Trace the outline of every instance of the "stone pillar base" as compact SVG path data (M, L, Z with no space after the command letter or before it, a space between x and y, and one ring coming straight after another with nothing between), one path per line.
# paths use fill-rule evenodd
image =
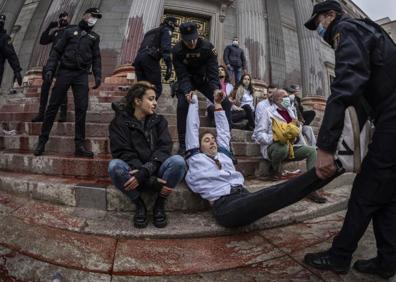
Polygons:
M267 98L267 90L268 84L265 82L261 80L253 79L252 83L255 91L255 97L257 101L257 103L261 101L262 100Z
M105 84L116 85L129 85L133 84L136 80L136 76L135 74L134 67L129 64L125 64L127 65L122 65L117 67L114 72L111 76L105 78Z

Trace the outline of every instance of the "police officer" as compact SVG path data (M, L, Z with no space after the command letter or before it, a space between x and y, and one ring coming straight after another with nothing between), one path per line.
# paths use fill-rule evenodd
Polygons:
M169 80L171 76L172 71L171 48L171 41L172 33L177 26L177 19L174 17L167 17L160 26L147 32L144 37L133 64L138 81L148 81L156 86L156 98L158 99L162 93L161 74L160 59L162 57L167 67L165 78L165 80Z
M217 53L212 43L204 39L199 37L196 24L191 22L180 24L180 31L182 40L175 45L173 49L173 62L178 80L178 87L177 124L179 143L179 154L184 154L185 150L185 139L186 121L188 110L188 102L186 97L192 96L193 90L198 90L212 102L214 101L213 94L215 90L221 89L218 73L218 68ZM229 124L231 124L231 104L228 99L223 99L222 106L226 113Z
M40 39L40 45L47 45L52 43L52 48L54 47L61 37L66 28L70 27L68 13L64 12L59 15L58 21L51 22L48 26L43 32ZM43 68L43 82L41 87L40 102L39 112L37 116L32 119L32 122L42 122L44 119L44 115L48 100L49 93L52 82L52 78L49 80L45 79L44 75L47 71ZM67 95L65 95L62 103L60 107L60 115L59 122L65 122L67 113ZM52 29L56 28L56 30ZM50 31L53 30L53 32Z
M357 271L379 275L387 279L396 273L396 188L396 81L394 77L396 70L396 46L385 31L380 26L368 19L364 20L353 19L345 15L338 1L330 0L314 5L312 16L305 24L308 29L317 31L335 51L335 71L337 75L331 86L331 95L328 99L322 125L320 129L317 143L318 149L316 172L319 177L324 179L330 177L335 172L334 155L343 127L344 113L349 105L365 105L367 112L371 107L376 128L367 154L362 163L361 169L354 181L347 212L341 231L334 239L331 247L328 251L305 255L305 262L319 269L345 273L349 270L352 255L372 219L377 246L377 257L367 260L357 260L353 266Z
M5 15L0 15L0 86L2 81L4 69L4 63L7 58L10 65L14 72L14 77L13 82L17 81L20 87L22 84L21 67L17 56L13 46L12 41L10 37L6 32L4 28L6 17Z
M46 66L45 79L51 79L57 68L58 62L61 62L57 72L55 84L53 88L48 107L45 114L40 137L34 152L36 156L43 154L57 111L64 98L67 93L67 89L71 86L73 91L75 106L75 155L85 157L93 157L93 153L87 150L84 145L85 135L85 125L86 113L88 106L88 77L91 67L95 78L95 85L93 89L99 88L101 81L101 59L99 46L100 36L92 31L95 24L102 16L98 8L90 8L85 11L82 19L77 26L71 27L64 31L62 37L53 48Z

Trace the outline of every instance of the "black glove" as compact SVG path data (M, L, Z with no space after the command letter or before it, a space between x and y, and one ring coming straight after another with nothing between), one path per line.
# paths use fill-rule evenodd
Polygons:
M100 88L99 87L101 84L101 78L99 77L95 77L95 85L91 88L94 89Z
M15 71L14 76L13 82L17 81L18 85L21 86L22 84L22 77L20 72L16 72Z
M48 27L48 29L52 29L53 28L58 27L58 22L57 21L53 21L52 23L51 21Z
M47 71L44 75L44 79L50 81L51 81L53 77L53 72L51 71Z
M149 174L148 170L144 168L141 168L141 169L137 171L134 175L138 182L139 187L140 186L146 182L149 178L150 177Z

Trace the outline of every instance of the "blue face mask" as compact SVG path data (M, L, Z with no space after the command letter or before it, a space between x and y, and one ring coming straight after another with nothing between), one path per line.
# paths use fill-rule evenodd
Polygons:
M317 28L317 31L320 37L324 38L326 31L326 29L320 22Z
M281 102L281 105L286 109L290 107L291 106L291 102L289 97L284 97Z

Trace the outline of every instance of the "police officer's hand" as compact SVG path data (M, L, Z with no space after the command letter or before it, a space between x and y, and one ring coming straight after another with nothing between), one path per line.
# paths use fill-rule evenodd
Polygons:
M337 170L335 163L334 155L325 151L318 149L317 152L317 158L315 166L317 176L322 179L326 179L332 176L336 173L336 168Z
M213 94L214 98L214 103L217 104L221 104L225 96L224 92L220 90L215 90Z
M168 65L165 76L164 78L166 82L167 81L171 78L172 72L172 66L170 65L169 67Z
M44 75L44 79L47 80L52 80L53 76L53 72L51 71L47 71Z
M52 23L51 21L48 27L50 29L57 27L58 27L58 22L57 21L53 21Z
M18 85L21 86L22 84L22 77L20 72L16 72L14 75L14 77L13 82L17 81Z
M100 87L99 86L101 85L101 78L98 77L97 79L95 76L95 84L92 88L92 89L96 89Z

